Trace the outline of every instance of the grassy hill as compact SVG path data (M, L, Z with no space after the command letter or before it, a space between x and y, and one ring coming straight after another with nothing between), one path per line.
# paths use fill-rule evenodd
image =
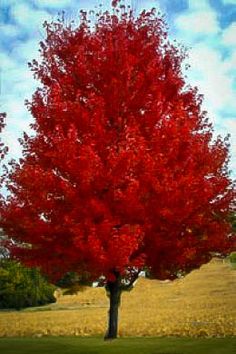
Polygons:
M236 336L236 270L232 269L229 264L215 258L211 262L194 271L184 278L171 282L162 282L140 278L131 292L123 293L120 314L120 321L119 332L120 336L163 336L167 335L184 336ZM75 295L59 296L57 303L39 308L33 308L22 311L0 312L0 336L34 336L38 337L46 335L102 335L105 331L107 319L108 301L104 288L87 288L82 292Z

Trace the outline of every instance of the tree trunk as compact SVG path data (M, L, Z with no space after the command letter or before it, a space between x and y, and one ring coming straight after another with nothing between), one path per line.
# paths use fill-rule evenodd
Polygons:
M121 293L121 288L119 279L118 276L114 282L108 282L106 287L110 300L110 307L108 313L108 328L104 339L107 340L111 340L117 338L118 324L118 311L120 303Z

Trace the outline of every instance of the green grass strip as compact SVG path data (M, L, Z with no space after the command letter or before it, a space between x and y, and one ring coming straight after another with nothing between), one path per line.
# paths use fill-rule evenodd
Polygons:
M0 352L4 354L90 354L236 354L236 337L230 338L178 338L168 337L162 338L154 337L122 338L109 342L104 342L103 338L87 337L44 337L40 338L0 338Z

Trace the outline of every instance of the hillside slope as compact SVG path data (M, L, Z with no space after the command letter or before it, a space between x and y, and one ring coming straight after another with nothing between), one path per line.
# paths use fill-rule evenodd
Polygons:
M123 293L120 314L120 323L119 334L136 336L147 335L154 336L158 335L225 336L236 336L236 270L232 270L229 265L218 259L213 259L211 262L194 271L182 279L171 282L162 282L140 278L131 292ZM106 328L108 301L103 288L88 288L76 295L58 297L58 303L36 309L30 309L19 312L0 312L0 336L34 335L38 336L47 335L86 335L103 334Z

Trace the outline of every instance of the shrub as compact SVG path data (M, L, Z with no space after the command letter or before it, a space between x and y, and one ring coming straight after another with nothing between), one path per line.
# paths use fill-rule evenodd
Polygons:
M232 252L229 257L229 259L231 263L235 263L236 265L236 252Z
M35 268L28 269L17 262L9 260L2 260L0 264L0 309L10 308L19 309L28 307L44 305L45 304L55 302L56 300L54 296L55 287L47 282L47 281L40 273L39 269Z
M71 295L76 294L80 291L82 291L88 286L92 286L92 282L90 279L90 274L86 272L85 272L81 275L75 272L67 272L56 284L57 286L61 288L66 289L63 293L65 294L63 295Z

